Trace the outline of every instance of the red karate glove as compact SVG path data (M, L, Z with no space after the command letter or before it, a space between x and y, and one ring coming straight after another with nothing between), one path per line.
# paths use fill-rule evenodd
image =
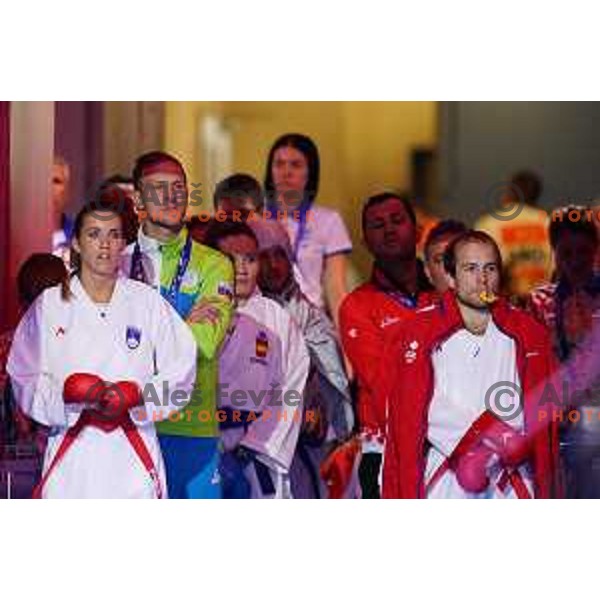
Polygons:
M486 415L486 426L483 434L486 445L489 445L498 455L502 463L508 467L517 467L528 459L530 452L530 445L527 437L523 435L507 423L495 417L491 412L488 420Z
M63 397L65 404L75 404L94 405L98 403L105 392L106 388L105 384L101 378L96 375L87 373L73 373L65 381L63 387Z
M142 398L141 392L139 387L135 382L129 381L121 381L114 384L106 386L105 390L99 400L100 409L103 415L113 418L117 418L122 416L132 408L141 404Z
M475 449L470 450L460 458L454 471L459 484L465 491L475 494L479 494L485 491L490 483L488 472L488 467L494 455L494 451L480 443Z

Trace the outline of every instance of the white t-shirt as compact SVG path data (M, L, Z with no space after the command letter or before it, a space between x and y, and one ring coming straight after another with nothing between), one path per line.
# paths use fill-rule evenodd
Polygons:
M307 218L303 235L297 250L296 261L296 272L301 289L310 300L319 307L324 307L322 278L325 258L338 253L352 252L352 243L346 227L338 211L323 207L311 207L311 218ZM300 223L290 215L287 220L282 222L288 231L293 249L295 249Z

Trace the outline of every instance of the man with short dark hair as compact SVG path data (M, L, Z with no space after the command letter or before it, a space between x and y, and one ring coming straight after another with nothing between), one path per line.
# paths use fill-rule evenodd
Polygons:
M499 249L491 237L482 232L468 231L454 240L445 254L445 266L450 279L450 288L439 301L417 311L413 319L397 328L387 347L386 377L382 385L389 411L384 463L383 492L387 498L547 498L556 494L557 438L555 425L543 418L544 404L531 392L541 383L549 379L555 368L550 339L545 328L524 311L514 308L498 296L502 267Z
M443 293L449 288L449 279L444 267L444 257L446 250L451 242L459 235L465 232L467 228L462 222L450 219L440 222L431 229L424 244L424 271L431 284L438 293Z
M187 224L189 230L194 240L200 243L204 243L208 231L215 222L230 220L234 222L250 222L261 217L264 204L264 196L262 188L258 181L251 176L243 173L237 173L222 180L216 185L213 197L215 215L209 218L204 214L201 219L197 214L193 216Z
M598 245L598 235L594 222L585 218L586 207L569 206L554 211L554 219L549 227L549 236L554 254L556 266L556 274L553 282L544 284L532 290L529 300L529 307L535 315L550 328L553 334L557 356L561 362L566 361L582 339L589 331L592 325L592 314L600 311L600 279L594 272L594 260ZM574 222L567 217L571 213L579 214L582 218Z
M383 352L385 338L392 327L411 317L417 307L429 302L431 296L423 291L416 254L417 231L415 214L409 202L395 193L383 193L369 198L364 205L362 216L364 243L374 257L373 269L370 281L359 287L345 298L340 309L340 330L344 351L351 362L355 372L358 385L358 404L357 417L363 441L363 459L360 470L363 498L379 498L379 478L383 437L386 427L386 412L385 399L376 392L384 356Z
M262 187L258 181L250 175L243 173L237 173L224 179L217 184L213 197L214 207L215 211L222 211L229 213L234 211L257 212L262 212L264 204L264 195Z

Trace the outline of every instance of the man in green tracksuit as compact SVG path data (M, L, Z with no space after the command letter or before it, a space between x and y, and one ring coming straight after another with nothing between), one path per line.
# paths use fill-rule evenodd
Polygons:
M187 321L196 340L198 351L198 368L195 391L191 400L178 414L177 418L157 423L160 444L166 466L169 498L220 498L218 467L218 424L215 418L215 407L218 378L218 351L229 325L232 310L233 272L231 263L224 255L192 240L183 224L188 204L188 189L184 168L176 158L163 152L151 152L138 157L133 171L138 209L141 215L141 224L137 241L127 247L124 257L124 271L131 277L145 282L154 287L169 301L183 319Z

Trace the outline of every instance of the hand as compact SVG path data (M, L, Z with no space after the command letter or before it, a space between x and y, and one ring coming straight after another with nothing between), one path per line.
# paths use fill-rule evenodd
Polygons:
M220 311L215 302L204 298L193 307L187 317L187 322L193 324L204 323L217 324L221 317Z

